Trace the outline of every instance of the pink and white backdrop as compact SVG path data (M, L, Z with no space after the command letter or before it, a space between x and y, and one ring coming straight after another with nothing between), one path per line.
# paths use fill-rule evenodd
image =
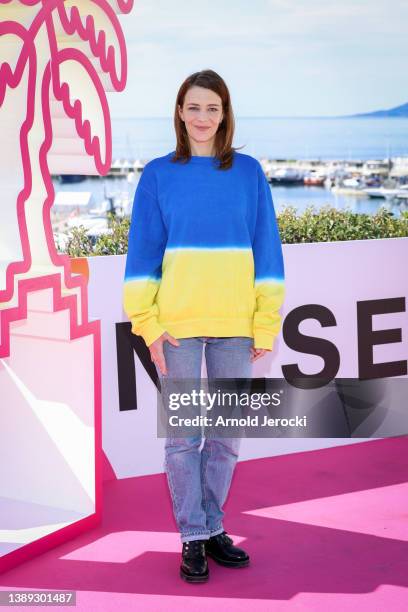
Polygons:
M273 351L254 363L253 377L282 378L296 366L303 375L323 376L324 367L329 378L388 377L407 377L408 325L406 307L408 280L403 264L408 254L408 238L385 239L289 245L283 245L286 280L286 297L282 311L283 325ZM157 438L155 369L143 340L131 334L122 307L122 288L126 256L102 256L82 259L82 268L86 268L89 276L89 312L101 322L102 373L103 449L110 467L104 476L121 478L163 472L163 438ZM244 438L241 445L240 460L277 455L361 441L361 438L296 438ZM207 375L203 358L202 377Z
M112 138L107 92L119 92L125 88L127 76L126 46L119 18L132 10L132 0L0 0L0 178L2 190L0 236L0 445L1 451L0 486L0 569L6 568L96 525L101 519L101 377L100 322L89 316L86 278L71 271L69 256L58 254L54 243L50 214L55 195L51 175L56 174L106 174L112 164Z
M51 174L106 174L112 162L112 136L107 93L124 91L127 75L126 47L119 17L131 12L134 0L0 0L0 175L2 190L0 236L0 570L6 569L94 526L102 519L102 480L163 472L163 440L156 436L156 394L153 365L141 338L132 337L121 306L125 256L98 257L73 261L55 250L50 215L55 196ZM403 268L407 256L408 239L394 239L284 246L287 295L283 312L283 328L273 352L254 364L254 377L279 377L297 367L304 374L318 374L324 365L334 377L356 377L370 366L377 376L406 377L408 348L406 306L408 279ZM350 439L244 439L239 460L262 457L339 444L350 444ZM316 341L325 353L325 359L315 355Z

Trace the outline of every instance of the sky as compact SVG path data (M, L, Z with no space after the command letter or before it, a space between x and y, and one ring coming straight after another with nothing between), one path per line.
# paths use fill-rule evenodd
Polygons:
M127 44L129 65L127 86L124 92L110 95L109 101L112 117L172 117L177 92L184 79L193 72L207 68L213 69L224 78L230 90L235 115L242 117L287 116L324 116L350 114L393 107L408 102L408 38L406 25L408 21L408 0L298 0L136 0L131 14L120 17Z

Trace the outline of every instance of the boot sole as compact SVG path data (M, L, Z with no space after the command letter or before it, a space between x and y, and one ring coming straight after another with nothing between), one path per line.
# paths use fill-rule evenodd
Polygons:
M180 574L181 578L187 582L192 583L200 583L207 582L209 577L209 571L205 574L201 575L191 575L184 573L184 572L181 567L180 570Z
M207 555L219 564L224 566L227 567L238 568L242 567L246 567L250 564L250 560L249 558L245 560L236 562L232 561L224 560L220 558L219 558L209 551L207 549L206 553Z

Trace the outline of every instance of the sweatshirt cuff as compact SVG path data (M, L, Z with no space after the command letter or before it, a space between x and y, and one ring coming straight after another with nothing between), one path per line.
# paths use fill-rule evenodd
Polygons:
M275 337L274 335L271 335L262 331L258 331L254 330L254 341L253 348L272 350L274 345Z
M149 346L157 339L167 330L161 327L156 318L153 318L148 321L141 327L138 327L137 331L133 329L133 323L132 326L132 333L142 336L147 346Z

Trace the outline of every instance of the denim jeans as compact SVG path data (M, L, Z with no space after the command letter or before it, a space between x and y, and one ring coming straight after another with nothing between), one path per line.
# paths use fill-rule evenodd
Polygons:
M220 533L224 530L222 522L224 515L222 508L228 493L239 452L241 438L205 437L201 452L202 435L189 437L166 437L165 442L165 460L164 464L173 505L173 511L180 534L182 542L209 538ZM176 347L166 340L162 345L167 368L167 374L164 378L156 364L156 369L161 381L167 378L189 378L200 382L203 347L205 347L205 354L208 382L215 378L252 378L252 366L250 349L253 345L253 337L191 337L179 339L180 345Z

